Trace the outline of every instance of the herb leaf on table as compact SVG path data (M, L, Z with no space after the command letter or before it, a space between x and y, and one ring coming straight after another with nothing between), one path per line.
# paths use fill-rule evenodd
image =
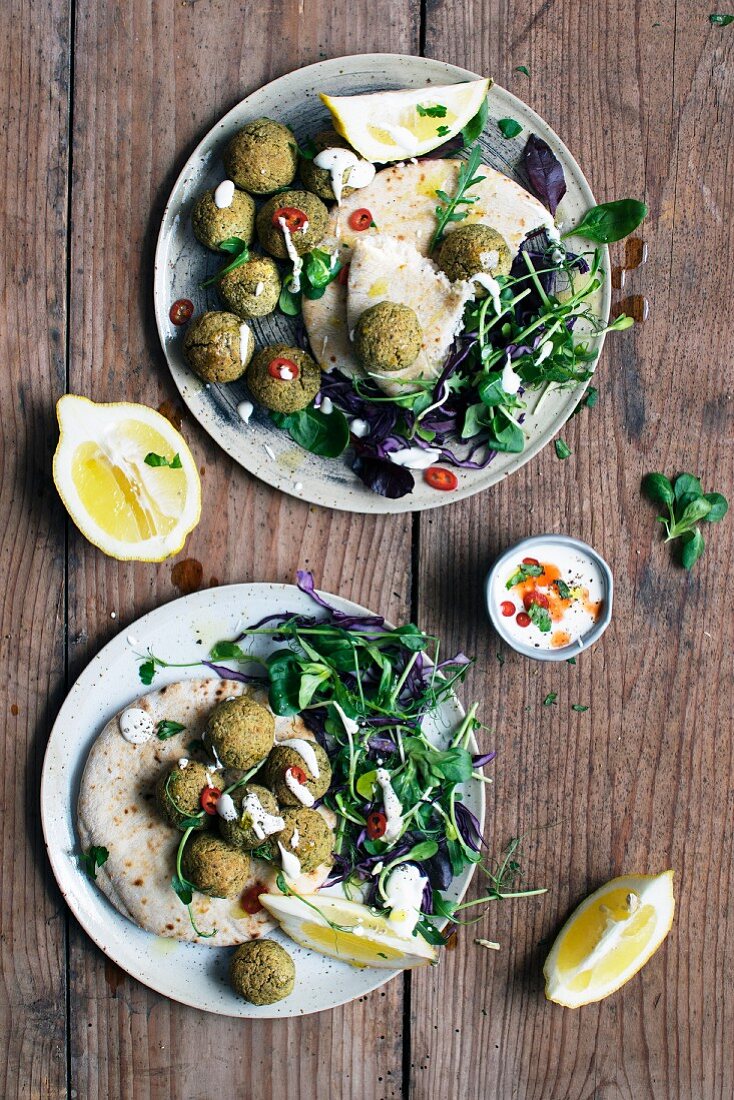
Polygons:
M641 491L653 502L667 508L667 515L658 516L658 520L666 528L666 542L681 539L680 562L689 571L705 551L705 541L698 527L699 522L720 522L728 512L728 502L722 494L716 492L704 494L699 478L689 473L680 473L672 483L664 474L655 472L644 476Z
M621 199L598 205L588 210L578 224L563 234L563 239L572 236L580 236L598 243L606 244L618 241L632 233L640 224L648 214L647 204L634 199Z

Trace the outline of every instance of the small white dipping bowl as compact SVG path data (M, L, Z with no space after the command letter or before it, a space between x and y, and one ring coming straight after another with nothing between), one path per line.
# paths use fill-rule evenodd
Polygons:
M515 651L530 658L543 661L564 661L590 647L599 639L611 621L613 598L613 577L609 565L592 547L582 541L567 535L544 534L530 537L512 546L497 559L487 575L485 583L485 598L489 616L496 633ZM564 646L545 649L524 643L508 630L508 619L501 614L500 607L501 600L492 597L499 584L498 578L506 572L508 565L520 562L525 556L548 560L553 554L554 550L569 551L577 555L588 558L597 568L601 577L603 606L601 615L581 637Z

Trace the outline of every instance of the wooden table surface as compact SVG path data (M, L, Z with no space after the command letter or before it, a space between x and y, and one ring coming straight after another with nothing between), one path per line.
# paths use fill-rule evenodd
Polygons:
M8 0L3 21L0 204L4 281L0 382L1 681L4 689L0 1093L21 1098L361 1098L571 1100L734 1097L734 766L732 740L734 626L727 570L734 556L734 521L709 529L706 554L691 575L674 565L639 485L644 472L689 470L731 497L734 486L732 270L734 259L734 27L711 27L705 4L634 0L355 0L270 0L260 5L224 0ZM38 817L39 777L48 732L67 689L99 648L140 614L177 596L172 565L120 564L96 552L68 521L49 476L57 435L53 403L66 391L108 400L179 403L154 331L151 290L154 243L165 200L185 158L214 121L251 90L282 73L326 57L373 51L424 53L492 76L535 108L571 146L600 200L630 195L646 199L652 213L642 229L650 258L614 296L644 295L651 310L646 323L607 342L597 379L599 404L577 416L563 433L574 454L561 464L550 447L497 489L422 517L364 517L319 509L281 495L245 473L184 412L183 431L202 470L203 514L182 555L204 563L203 583L293 580L297 566L314 569L318 584L396 618L409 618L479 658L462 695L479 699L498 754L488 798L489 840L498 851L511 835L524 834L527 879L550 888L544 897L494 907L440 963L331 1013L283 1022L239 1022L184 1008L143 987L104 958L69 915L49 870ZM595 544L616 571L616 617L601 643L574 666L542 667L500 650L480 608L481 577L502 546L538 530L568 531ZM656 872L674 867L677 917L665 946L623 992L575 1013L544 1002L541 973L545 951L568 911L590 890L622 871ZM474 946L474 934L501 941L499 954Z

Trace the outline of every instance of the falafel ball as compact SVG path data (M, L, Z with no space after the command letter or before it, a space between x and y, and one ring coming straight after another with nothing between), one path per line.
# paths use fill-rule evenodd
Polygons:
M274 717L270 710L247 695L243 695L236 698L225 700L214 707L209 717L204 739L215 749L218 759L225 767L248 771L265 759L273 746L275 727Z
M332 773L329 759L324 749L316 741L308 741L315 754L319 772L318 776L314 776L303 756L293 747L283 744L276 744L272 749L265 764L263 772L263 781L273 792L280 805L287 807L299 806L303 804L286 783L286 773L292 768L300 769L306 778L304 785L310 793L314 800L322 797L329 788Z
M270 345L260 350L253 358L246 375L247 384L253 397L264 407L277 412L291 413L307 407L318 394L321 384L321 369L309 354L300 349L281 345ZM294 378L287 375L293 373L292 368L285 367L286 377L275 376L270 370L271 364L278 359L286 359L297 368Z
M246 942L237 947L230 961L230 981L235 992L249 1002L256 1005L266 1005L274 1003L287 997L293 990L295 982L295 966L291 957L284 947L273 940L264 939Z
M218 823L220 835L230 846L242 851L250 851L265 843L268 838L278 835L284 826L284 819L280 816L277 802L273 794L264 787L257 784L248 784L230 793L238 815L235 820L228 820L218 815ZM270 827L275 827L276 822L280 822L279 829L270 832Z
M287 126L267 118L260 118L247 123L230 141L223 154L224 165L228 175L238 187L257 195L266 195L291 184L295 176L297 167L297 144L294 134Z
M305 188L319 196L323 200L327 202L334 202L336 197L333 191L330 172L326 169L317 167L312 159L300 156L299 161L300 178ZM344 149L355 152L349 142L334 130L330 129L317 133L313 139L316 155L324 150L334 148ZM342 199L353 193L355 189L348 186L349 170L343 176Z
M221 837L208 833L199 833L192 837L184 849L181 862L183 872L186 879L199 891L214 897L231 898L242 892L247 884L250 874L250 857L245 853L232 848Z
M206 382L223 383L234 381L243 375L254 353L254 337L248 326L235 314L222 311L208 311L196 318L189 327L183 342L183 352L185 360L194 373Z
M512 264L512 258L509 246L499 232L490 226L475 223L460 226L448 233L441 245L436 258L437 263L451 281L471 279L475 275L483 273L493 277L509 274ZM476 285L477 298L487 295L486 289Z
M240 317L246 319L265 316L271 313L277 305L281 290L281 281L277 266L271 258L263 256L253 256L249 261L224 275L218 283L219 292L228 308Z
M157 782L155 791L157 804L170 823L179 829L185 829L183 822L199 813L202 809L200 799L202 791L211 786L222 789L224 785L222 773L218 771L211 771L203 764L188 760L184 766L178 763L162 772ZM212 824L212 817L206 813L200 823L193 827L197 829L206 829Z
M353 339L355 351L360 364L367 370L386 372L400 371L414 363L421 349L422 339L422 330L416 314L410 307L394 302L382 301L364 311L357 322Z
M229 207L219 208L214 201L215 189L211 189L203 194L196 203L192 213L192 226L194 234L199 242L211 250L220 251L220 243L231 237L237 237L249 244L254 231L255 211L255 204L251 196L243 191L235 190Z
M285 233L278 219L278 212L286 208L291 208L302 213L306 219L306 227L292 231L290 235L292 243L298 255L302 255L314 248L320 243L327 231L329 218L327 208L319 197L305 190L292 190L277 194L267 201L257 214L256 221L257 234L261 245L269 254L279 259L288 259L289 255L285 241Z
M284 829L270 843L273 855L277 859L280 853L278 843L287 851L292 851L299 860L302 872L307 873L313 871L323 864L331 864L334 841L333 833L323 816L315 810L300 806L283 810Z

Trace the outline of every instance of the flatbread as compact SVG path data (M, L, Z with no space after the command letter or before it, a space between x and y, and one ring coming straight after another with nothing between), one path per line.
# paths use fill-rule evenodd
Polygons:
M244 912L237 899L218 899L194 892L192 906L195 922L204 933L216 927L216 935L201 939L193 929L187 910L170 886L181 832L169 825L156 806L154 788L161 771L182 757L204 759L188 748L190 742L202 736L211 708L222 700L248 694L261 703L267 703L266 692L232 681L214 678L169 684L128 704L148 712L155 724L164 719L181 723L186 729L164 742L154 737L142 744L131 744L120 734L119 713L108 722L92 746L83 773L78 804L77 826L82 850L92 845L106 846L110 856L96 874L97 885L121 914L154 935L196 942L218 947L233 945L261 937L277 924L264 909L253 915ZM276 892L275 879L279 869L263 861L253 859L251 878L243 892ZM315 739L300 718L275 717L275 741L291 737ZM312 893L324 882L330 869L325 865L293 882L297 892ZM336 818L324 807L320 811L333 829Z
M351 194L332 210L327 237L320 247L337 255L344 264L350 262L356 241L372 242L386 236L411 245L425 257L436 225L437 188L453 194L456 189L460 161L452 158L394 165L378 172L370 185ZM553 219L548 210L533 196L513 180L489 166L481 166L477 173L486 177L468 193L478 198L463 222L450 224L446 231L451 232L459 225L479 223L494 227L506 240L514 258L526 236L535 229L552 227ZM350 377L363 374L352 349L347 312L347 287L333 281L319 300L303 299L303 315L314 356L325 371L337 369ZM349 215L362 207L371 212L376 227L359 233L349 227Z

